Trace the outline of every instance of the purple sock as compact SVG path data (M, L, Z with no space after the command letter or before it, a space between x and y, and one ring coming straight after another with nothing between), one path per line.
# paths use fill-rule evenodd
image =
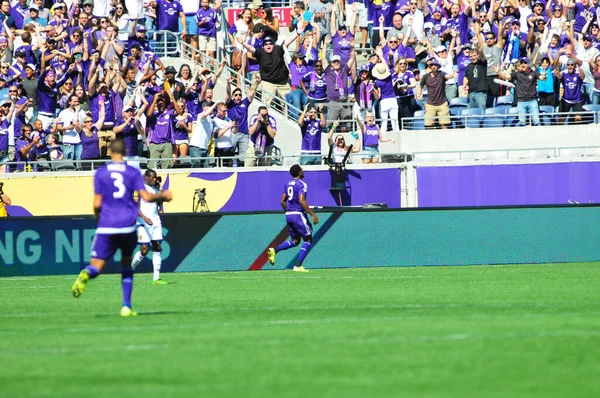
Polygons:
M85 268L88 272L90 279L92 279L96 278L99 274L99 272L97 268L91 265L87 265Z
M304 242L301 247L299 256L297 262L297 266L301 266L308 253L309 249L310 251L311 243L309 242Z
M278 253L279 251L286 250L288 249L296 246L295 242L291 240L289 240L284 242L275 248L275 252Z
M122 268L122 282L123 302L123 306L131 308L131 298L133 283L133 271L132 267Z

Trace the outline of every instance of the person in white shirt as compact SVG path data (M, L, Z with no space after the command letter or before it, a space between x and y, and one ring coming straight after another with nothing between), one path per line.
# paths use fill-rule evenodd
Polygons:
M203 111L198 115L189 143L189 152L192 159L192 167L202 167L204 168L209 167L209 163L208 159L199 160L193 158L204 158L208 157L208 148L214 124L212 119L212 115L216 106L216 103L211 106L207 105L203 107Z
M147 202L139 197L139 207L137 223L138 225L138 242L140 245L140 251L136 253L133 258L131 266L135 269L143 260L149 251L151 243L153 254L152 259L154 275L153 274L153 285L163 285L169 283L160 279L160 273L162 262L161 254L162 250L161 244L163 240L162 228L162 224L159 213L160 203L154 202ZM160 193L157 173L151 169L147 169L144 174L144 185L146 190L153 194Z
M73 93L68 100L69 107L61 111L58 116L55 126L52 132L54 133L59 132L62 136L63 149L64 159L81 160L82 148L79 132L81 131L86 114L80 107L79 102L79 97Z
M218 158L223 157L228 157L228 159L219 160L222 167L229 167L233 166L233 157L235 154L235 149L233 143L233 134L237 134L237 122L231 120L227 115L228 110L227 106L223 101L216 104L217 113L213 119L213 133L215 141L215 154Z

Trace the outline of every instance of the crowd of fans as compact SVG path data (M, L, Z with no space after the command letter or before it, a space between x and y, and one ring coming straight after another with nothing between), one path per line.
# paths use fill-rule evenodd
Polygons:
M376 162L379 142L389 141L383 134L403 128L402 118L412 118L417 110L425 109L426 126L449 126L449 101L457 97L468 97L468 107L486 109L502 94L513 93L515 105L539 124L538 105L558 106L560 112L580 111L585 103L600 104L600 35L597 0L480 0L459 1L439 0L365 0L309 0L292 3L292 22L285 29L271 6L279 3L247 2L226 34L234 50L231 59L210 68L184 65L178 70L164 65L150 49L150 38L169 30L190 44L199 60L203 55L216 56L217 32L223 22L221 0L160 0L145 2L133 0L61 1L28 0L0 1L0 172L6 171L6 161L20 162L16 170L27 170L35 160L73 160L76 168L91 167L75 161L106 158L108 142L118 136L125 139L128 159L133 163L147 146L147 156L157 160L149 168L171 167L179 156L234 156L224 166L270 164L263 156L273 154L277 125L265 106L251 117L247 108L260 87L294 104L302 137L303 163L319 163L321 133L330 131L330 141L348 149L342 136L332 139L333 131L351 132L350 118L359 119L354 149L361 147L364 163ZM213 88L227 62L253 83L246 90L234 89L229 78L225 102L213 102Z

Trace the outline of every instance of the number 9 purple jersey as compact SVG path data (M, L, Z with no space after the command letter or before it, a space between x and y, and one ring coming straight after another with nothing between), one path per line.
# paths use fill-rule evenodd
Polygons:
M308 188L306 183L299 179L294 179L287 183L284 189L284 193L287 195L287 212L304 212L300 204L299 199L300 194L304 195L306 200L307 192Z
M138 208L133 198L134 192L145 189L143 178L139 170L123 163L108 163L102 167L95 173L94 180L94 193L102 195L102 204L98 224L97 233L104 234L121 234L135 231L136 227L136 221L138 214Z

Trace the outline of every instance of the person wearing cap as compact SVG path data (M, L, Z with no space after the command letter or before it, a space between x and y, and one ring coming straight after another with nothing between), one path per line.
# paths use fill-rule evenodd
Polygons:
M308 99L301 87L301 80L309 71L308 67L305 61L305 55L297 53L292 56L292 59L288 66L290 73L291 92L287 94L285 98L287 102L293 105L296 109L301 110L308 103ZM299 113L294 110L290 110L293 119L299 118Z
M32 0L30 3L30 9L29 11L31 10L31 5L35 4L38 8L38 17L42 19L45 19L48 23L50 19L50 12L48 8L45 8L44 4L44 0ZM26 20L31 17L31 12L27 12L24 16ZM26 24L25 21L24 24ZM90 1L92 0L87 0ZM45 26L48 24L44 25Z
M20 127L21 134L18 139L15 140L15 155L14 162L18 162L16 167L16 171L24 171L27 164L33 162L37 159L37 146L40 141L40 135L32 135L32 128L31 124L25 124ZM9 105L0 105L0 107L5 107Z
M600 52L598 49L593 46L594 42L594 38L590 35L584 35L582 41L577 41L574 36L573 28L573 24L571 24L571 28L568 33L568 36L576 54L577 63L585 75L582 87L584 103L588 104L592 102L592 98L594 91L594 79L589 62L597 57ZM564 69L560 70L564 72Z
M11 64L13 59L13 47L14 35L10 35L8 39L4 36L0 36L0 62L4 63Z
M43 27L47 26L48 20L39 16L40 9L37 4L33 3L25 14L24 16L23 27L31 23L39 25Z
M352 110L354 99L353 85L349 82L350 72L354 67L356 57L353 49L353 53L348 64L342 65L341 58L337 55L332 55L328 66L326 57L322 58L326 83L327 101L327 120L333 121L336 120L349 120L352 116ZM341 125L343 129L350 129L349 123L345 123Z
M487 63L483 54L479 48L468 50L469 62L462 77L459 74L459 80L465 93L468 93L468 109L479 108L484 113L487 106L487 94L489 89L486 75L487 67Z
M264 26L258 22L254 26L250 35L247 39L247 44L255 48L260 48L263 44L264 30ZM246 59L246 69L247 73L246 78L251 81L255 80L254 79L254 75L259 75L260 71L260 65L252 54L247 54Z
M546 6L546 11L549 17L548 26L554 33L561 34L563 24L566 20L567 15L566 9L563 9L562 5L556 3L552 1L547 1Z
M148 164L148 168L154 169L161 168L159 169L171 168L173 164L173 160L176 156L176 145L174 132L175 122L175 115L181 112L177 101L169 90L162 90L159 94L155 95L150 106L146 111L149 146L148 146L151 160ZM174 106L167 108L167 104L168 98Z
M453 75L455 69L454 64L454 52L456 41L459 40L457 31L452 31L452 39L448 48L442 45L434 49L430 47L428 51L431 57L435 58L440 63L440 71L445 72L446 76L450 76ZM446 99L451 99L457 97L458 91L456 79L452 78L447 78L445 85Z
M557 69L553 71L554 76L561 82L564 91L559 106L559 113L565 113L572 112L576 113L575 117L575 122L579 123L582 119L581 115L577 113L582 112L584 103L583 99L582 90L583 81L585 77L585 73L582 67L577 67L577 61L572 58L567 61L567 69L564 73ZM559 118L559 124L563 124L565 120L564 115Z
M527 35L520 30L520 21L517 19L513 19L510 24L511 28L510 32L506 33L505 41L504 56L503 62L506 64L510 64L527 55Z
M445 7L448 13L449 17L446 23L444 32L442 33L443 37L450 38L455 36L453 35L458 35L461 43L467 43L469 40L469 21L465 12L461 12L461 5L457 3L451 4L445 1ZM450 6L448 9L448 4Z
M459 97L467 97L468 93L464 89L464 79L468 66L472 63L471 56L473 52L477 52L470 43L466 43L466 44L458 46L457 51L456 61L458 72L457 85L458 83L458 93ZM486 85L486 101L487 99L487 83Z
M144 25L137 25L137 21L134 21L132 29L130 32L129 37L127 43L127 52L128 56L132 55L132 48L136 45L140 47L141 51L151 51L150 44L146 37L146 33L147 29Z
M441 8L439 7L434 7L431 12L431 14L427 16L425 20L425 24L423 28L425 30L427 26L436 37L441 37L444 30L444 26L446 25L447 21L445 18ZM480 14L487 18L487 16L484 12ZM436 46L435 44L432 45Z
M135 102L130 100L130 104L124 106L120 117L115 122L114 128L113 130L117 139L122 139L125 145L125 159L129 165L139 168L138 135L144 135L144 129L140 122L140 117L146 109L147 104L146 102L138 112L131 103Z
M185 95L185 86L180 82L175 80L175 76L177 72L173 66L168 66L164 72L164 77L163 90L169 90L177 101L180 98Z
M427 87L427 100L424 105L425 109L425 116L424 123L426 128L431 128L434 124L435 117L443 130L451 123L449 116L450 115L448 103L446 96L446 81L450 79L455 79L458 73L448 74L440 70L441 66L440 62L435 58L431 58L429 61L430 72L425 74L421 79L417 88L416 99L422 101L423 99L423 87Z
M253 84L248 93L247 97L243 98L242 90L237 86L232 92L231 81L231 77L227 79L225 101L228 111L228 116L237 123L237 133L233 141L233 146L237 149L238 157L238 165L244 164L247 153L250 140L249 135L248 113L252 102L253 101L260 82L260 76L254 75Z
M209 0L200 0L200 6L195 16L195 21L197 25L198 37L198 47L201 53L206 52L210 58L215 58L216 51L217 47L216 42L216 27L219 22L219 17L215 9L209 6Z
M262 166L272 166L272 157L275 148L274 141L277 131L277 123L275 118L269 114L269 109L265 106L260 106L257 113L251 116L249 120L249 132L251 143L255 150L250 149L250 154L245 161L245 167Z
M334 3L333 5L330 25L331 29L330 31L332 47L332 54L340 56L342 64L347 64L350 58L350 55L354 46L354 35L348 32L348 29L346 25L342 25L338 26L337 19L338 3Z
M531 32L531 29L537 30L537 25L538 21L543 20L545 24L548 18L544 12L544 5L541 1L537 0L533 3L532 9L532 13L527 18L527 23Z
M282 46L276 45L272 37L268 36L263 39L263 48L256 48L247 44L244 35L242 41L243 46L253 55L260 65L260 74L263 89L268 93L276 95L284 99L286 94L291 91L288 81L289 73L284 57L285 49L301 35L304 30L304 25L297 28L296 32L288 37ZM267 102L270 103L272 99L270 97Z
M515 86L515 97L516 97L520 126L526 126L526 115L530 115L534 126L540 126L539 109L539 105L537 99L537 83L539 79L544 79L537 70L530 68L529 59L525 57L518 60L515 71L511 72L498 72L498 76L502 79L513 82ZM494 68L498 71L498 67Z

